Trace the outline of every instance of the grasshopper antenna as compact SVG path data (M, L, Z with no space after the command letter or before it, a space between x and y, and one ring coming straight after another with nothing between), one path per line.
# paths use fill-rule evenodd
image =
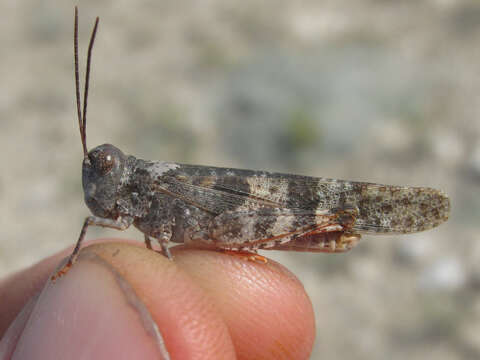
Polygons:
M75 5L74 37L74 52L75 74L76 99L77 107L77 113L80 133L84 154L84 158L88 158L88 150L86 144L86 124L87 102L89 85L90 69L91 64L92 50L96 34L99 21L99 17L96 18L93 30L91 36L88 49L84 91L83 106L83 115L82 115L80 95L79 70L78 49L78 9Z

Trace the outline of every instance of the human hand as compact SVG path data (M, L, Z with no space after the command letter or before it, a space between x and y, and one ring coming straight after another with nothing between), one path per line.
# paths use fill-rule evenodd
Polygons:
M78 359L82 358L149 359L167 358L178 359L307 359L312 349L315 331L312 306L300 282L284 267L270 259L266 265L218 252L187 249L180 246L173 248L174 262L142 247L139 242L117 241L101 241L83 249L78 260L69 272L54 283L48 279L67 251L53 256L0 282L0 359Z

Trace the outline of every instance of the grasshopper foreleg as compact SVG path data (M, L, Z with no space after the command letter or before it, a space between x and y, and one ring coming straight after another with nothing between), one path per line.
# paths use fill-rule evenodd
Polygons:
M67 262L51 279L54 280L59 277L67 273L70 268L76 261L83 241L85 237L88 226L97 226L106 227L119 230L126 230L133 222L133 218L129 217L120 217L114 220L113 219L103 218L95 216L88 216L85 220L75 247L69 258Z

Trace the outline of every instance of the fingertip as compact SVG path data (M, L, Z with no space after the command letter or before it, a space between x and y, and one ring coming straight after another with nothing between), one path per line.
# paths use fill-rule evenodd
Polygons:
M255 262L213 251L203 251L174 247L174 261L170 261L151 250L144 249L139 243L103 241L82 250L79 260L70 271L55 284L47 286L57 290L58 304L76 304L80 298L71 297L73 290L62 290L62 284L69 284L80 291L80 295L96 292L94 299L110 286L101 285L101 278L113 278L116 288L120 287L122 300L132 307L132 299L121 285L130 287L134 294L133 300L137 299L136 316L145 321L145 315L140 311L143 305L151 319L153 326L158 328L166 347L172 358L253 358L276 359L307 359L312 349L315 334L313 309L301 283L286 269L270 259L267 264ZM40 277L39 285L48 278L48 269L52 270L52 260L58 261L62 255L57 255L11 278L14 284L21 284ZM109 295L104 295L93 314L111 303ZM20 287L14 299L28 299L27 295L32 293ZM79 273L90 274L80 282L74 279ZM81 315L85 310L79 306L76 311L63 313ZM110 311L122 315L125 311L113 306ZM57 347L61 337L68 334L65 330L57 335ZM116 346L127 345L128 341L119 344L120 335L116 335ZM117 324L115 328L126 328L132 334L132 329ZM100 276L103 270L110 276ZM52 314L59 310L50 307ZM143 323L142 331L149 330ZM42 314L50 314L43 308ZM101 313L110 313L108 308ZM87 299L79 303L88 303ZM65 322L69 317L63 316ZM52 300L46 303L56 303ZM92 267L97 270L89 271Z

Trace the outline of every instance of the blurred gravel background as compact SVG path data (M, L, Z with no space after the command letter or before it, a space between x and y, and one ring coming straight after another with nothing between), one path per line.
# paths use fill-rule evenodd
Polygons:
M452 196L451 220L435 230L410 236L366 237L358 247L346 255L267 253L290 268L303 282L314 303L318 335L312 359L480 359L480 120L480 2L472 0L386 1L284 1L280 0L136 1L80 1L80 52L82 64L95 15L101 19L94 55L88 117L88 147L109 142L138 157L210 165L262 169L380 183L437 187ZM19 270L75 242L88 209L84 206L81 185L81 148L74 105L72 51L73 1L27 1L1 0L0 5L0 164L0 276ZM91 229L87 237L115 236L143 238L136 229L124 233Z

